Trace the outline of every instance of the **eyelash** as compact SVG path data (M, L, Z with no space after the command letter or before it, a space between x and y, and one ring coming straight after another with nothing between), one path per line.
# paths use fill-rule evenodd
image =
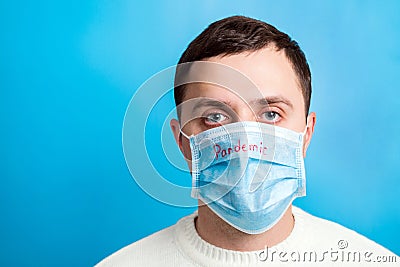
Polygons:
M224 123L226 121L230 119L230 117L225 113L217 111L213 112L211 112L204 115L203 116L203 122L205 125L212 126L220 125ZM275 123L279 122L282 118L282 116L280 113L280 112L273 110L265 110L267 111L263 111L259 117L259 121L265 123L272 124L270 123ZM267 113L272 113L276 114L277 118L278 119L272 120L268 120L262 117L262 116ZM221 121L213 121L213 120L209 118L214 115L221 115L225 118Z
M267 110L269 111L262 112L260 117L267 113L272 113L276 115L277 115L277 119L273 120L268 120L263 118L259 118L266 121L268 122L266 123L275 123L279 122L282 118L281 114L279 112L272 110Z
M203 120L206 125L215 126L213 125L218 125L222 124L222 122L228 119L229 119L229 116L221 112L211 112L207 114L206 113L203 117ZM224 118L225 119L221 122L216 122L209 118L214 115L222 115Z

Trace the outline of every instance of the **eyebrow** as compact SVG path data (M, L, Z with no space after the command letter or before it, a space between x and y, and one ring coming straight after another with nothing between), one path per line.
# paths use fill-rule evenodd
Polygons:
M255 99L249 102L250 105L267 106L273 104L278 104L280 103L285 105L292 109L293 109L293 105L291 101L288 99L282 96L271 96L269 97L262 98L258 99ZM231 104L229 101L217 100L209 99L205 99L197 102L194 106L192 110L193 113L197 111L199 109L203 107L208 106L214 107L220 109L226 110L227 109L231 109Z
M273 97L268 97L257 99L250 101L251 104L256 104L262 106L267 106L273 104L277 104L281 103L284 104L292 109L293 109L293 105L291 101L288 99L282 96L271 96Z
M226 109L230 107L230 102L215 100L209 99L205 99L207 100L201 100L197 102L194 106L192 110L193 113L202 107L209 106L221 109Z

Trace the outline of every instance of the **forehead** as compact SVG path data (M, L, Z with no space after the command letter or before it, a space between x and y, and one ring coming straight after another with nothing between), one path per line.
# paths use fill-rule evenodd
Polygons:
M216 99L223 102L227 102L231 103L242 102L248 103L256 99L281 96L288 99L292 102L294 109L304 109L304 101L298 80L290 62L288 60L283 51L277 51L273 47L269 47L256 51L221 57L215 57L209 58L205 61L216 64L204 65L198 68L194 68L190 70L190 75L201 73L201 78L195 78L191 81L203 81L202 83L190 84L187 85L183 101L187 101L191 99L204 97ZM218 64L218 68L213 66ZM225 68L220 66L226 66Z

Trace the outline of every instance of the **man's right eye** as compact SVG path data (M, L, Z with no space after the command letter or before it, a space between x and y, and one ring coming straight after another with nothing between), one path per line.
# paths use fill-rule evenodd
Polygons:
M210 125L221 124L226 120L229 118L225 115L221 113L212 113L205 116L205 123Z

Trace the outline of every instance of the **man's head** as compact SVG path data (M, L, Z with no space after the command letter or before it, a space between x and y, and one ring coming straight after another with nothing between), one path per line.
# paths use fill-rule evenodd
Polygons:
M258 95L250 93L250 88L242 88L234 85L227 88L226 84L199 82L180 85L177 81L183 69L178 64L175 84L174 95L180 121L172 120L171 126L178 144L186 159L190 160L190 149L187 140L183 141L180 133L182 129L187 135L196 134L211 128L238 121L256 121L273 124L299 132L303 132L308 122L304 145L304 155L311 138L315 121L315 113L308 114L311 94L311 74L305 57L297 43L288 36L267 23L242 16L233 16L213 23L191 42L179 60L179 64L201 61L217 64L236 71L238 73L225 72L232 76L221 80L248 80L256 86ZM202 71L212 76L216 73L211 65L209 72L204 67ZM189 118L182 121L182 114Z
M206 60L213 57L223 57L248 52L253 52L268 47L274 47L276 51L283 51L291 65L297 77L299 85L303 95L305 107L304 105L305 114L307 115L309 111L310 101L312 88L311 87L311 73L305 56L296 41L292 40L288 35L278 30L273 26L262 21L242 16L232 16L213 23L191 42L180 58L178 64L203 60ZM174 88L174 95L176 106L178 106L184 101L185 95L185 85Z

